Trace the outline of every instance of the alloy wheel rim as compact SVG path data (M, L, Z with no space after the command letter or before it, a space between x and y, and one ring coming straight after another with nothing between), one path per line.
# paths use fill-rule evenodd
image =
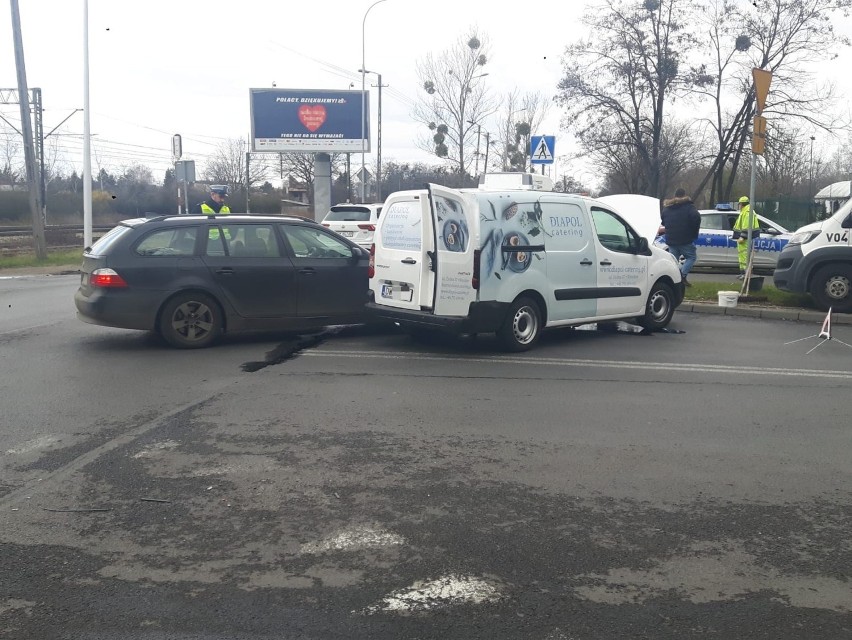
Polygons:
M212 331L213 323L213 317L212 310L206 305L199 302L189 301L178 306L175 311L172 318L172 326L176 332L188 340L195 341L202 339Z

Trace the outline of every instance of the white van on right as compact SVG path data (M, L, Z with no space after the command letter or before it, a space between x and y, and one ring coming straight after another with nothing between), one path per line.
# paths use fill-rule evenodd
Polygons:
M569 327L594 322L631 318L650 331L665 328L684 295L678 263L667 251L652 246L653 233L659 226L659 200L638 196L612 196L612 202L543 190L532 181L528 188L509 189L486 183L479 189L456 190L429 184L426 189L393 193L387 198L371 248L369 310L379 318L416 332L440 330L457 333L495 333L508 351L524 351L534 346L544 328Z
M810 293L818 309L846 313L852 312L852 200L848 200L831 218L799 228L780 253L774 275L774 284L779 289L801 293Z

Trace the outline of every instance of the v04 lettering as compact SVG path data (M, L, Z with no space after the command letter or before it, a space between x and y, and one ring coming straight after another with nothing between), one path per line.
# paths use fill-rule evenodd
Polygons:
M826 237L828 242L838 243L843 242L848 242L848 231L844 231L846 232L840 233L841 232L826 233Z

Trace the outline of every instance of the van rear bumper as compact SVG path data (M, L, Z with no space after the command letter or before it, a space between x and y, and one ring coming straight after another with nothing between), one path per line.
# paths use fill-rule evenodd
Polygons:
M397 323L404 328L436 330L457 334L468 333L492 333L497 331L503 323L511 303L496 302L494 301L470 303L468 316L437 316L430 311L401 309L375 303L370 292L370 300L366 305L368 313L375 318Z

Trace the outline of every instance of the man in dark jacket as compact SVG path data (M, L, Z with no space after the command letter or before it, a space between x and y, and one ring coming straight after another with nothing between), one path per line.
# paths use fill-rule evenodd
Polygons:
M680 269L685 286L692 286L687 280L687 276L696 261L696 248L694 243L698 236L701 222L700 214L683 188L678 188L672 199L664 201L664 208L661 214L661 222L660 233L665 233L668 251L679 260L683 257Z

